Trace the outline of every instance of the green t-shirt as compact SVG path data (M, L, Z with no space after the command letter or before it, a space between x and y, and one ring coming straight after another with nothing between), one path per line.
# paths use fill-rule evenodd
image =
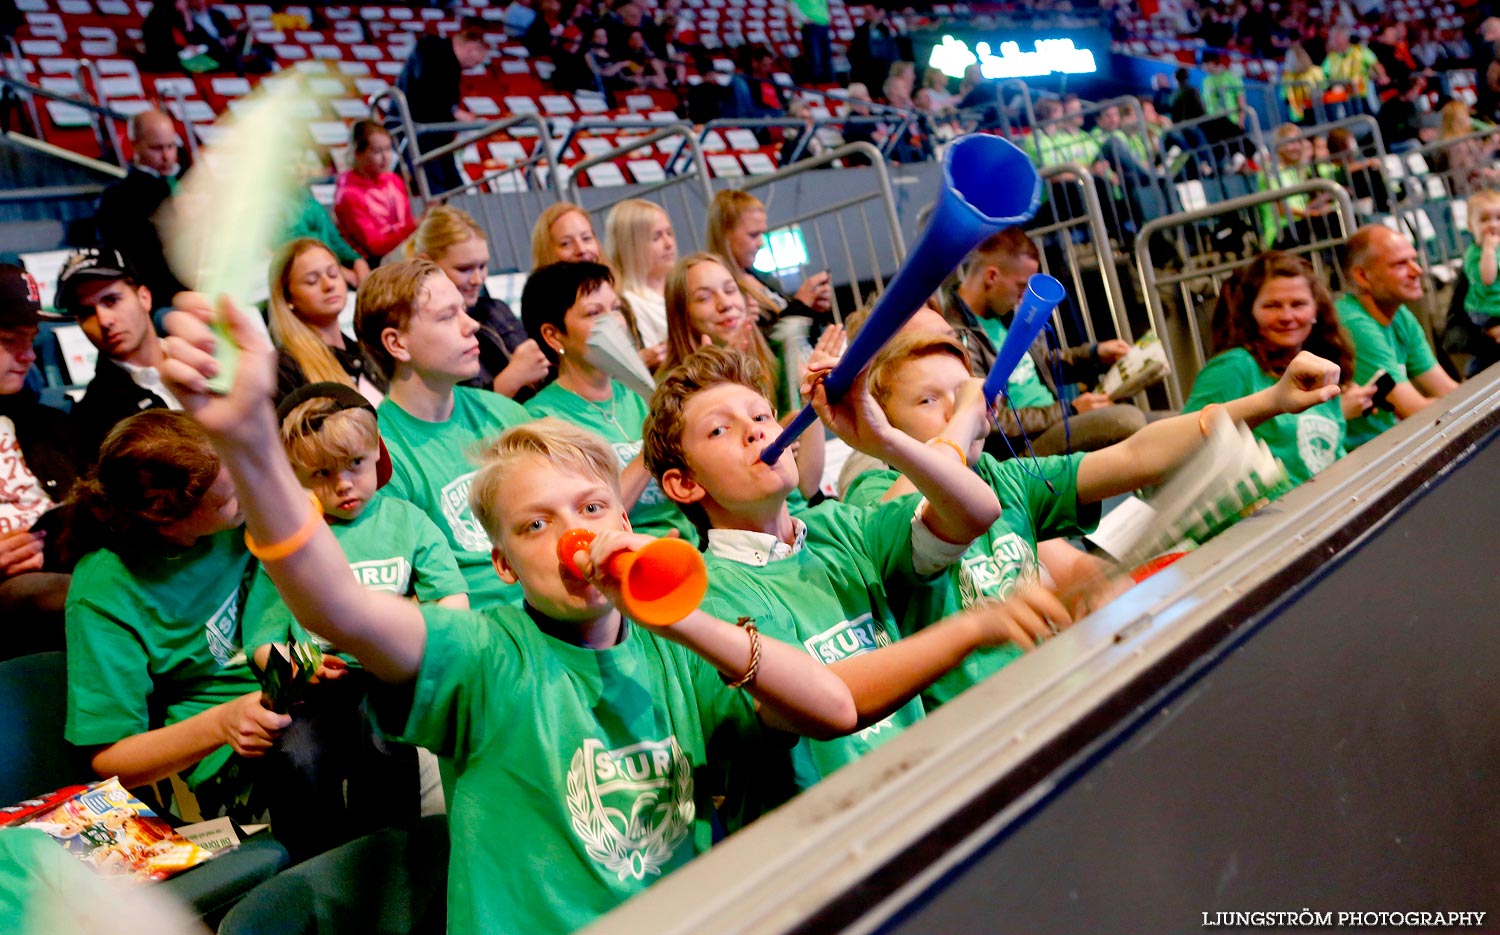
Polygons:
M304 237L317 239L330 249L342 266L352 267L361 257L341 235L331 214L304 185L289 199L285 212L285 225L281 238L276 242L283 243Z
M1378 322L1354 295L1344 294L1338 299L1335 306L1341 323L1351 338L1355 355L1355 382L1363 386L1382 368L1398 383L1404 383L1431 370L1437 363L1424 331L1412 313L1403 304L1388 326ZM1352 450L1396 425L1399 420L1392 411L1376 410L1348 422L1346 448Z
M620 643L602 651L575 646L543 633L523 607L493 607L480 613L423 605L428 633L420 672L413 684L376 691L381 724L401 739L452 759L457 781L448 809L452 844L448 888L449 933L568 932L578 930L711 846L712 795L720 794L727 764L718 760L756 749L762 732L749 693L727 689L714 668L687 649L631 626Z
M1463 259L1463 270L1468 282L1468 290L1465 297L1464 309L1468 314L1485 318L1500 318L1500 275L1493 284L1485 285L1479 271L1481 250L1478 244L1470 244L1466 249Z
M1224 116L1238 124L1240 111L1239 103L1244 94L1244 82L1242 77L1232 70L1226 68L1223 72L1206 74L1202 88L1202 97L1206 113L1211 116Z
M1084 535L1092 531L1100 516L1098 504L1080 505L1076 487L1078 470L1086 452L1040 458L1033 464L1016 460L998 461L985 452L974 468L996 495L1002 507L1000 518L969 548L961 562L948 569L949 587L929 592L939 599L931 603L913 602L902 617L901 632L905 636L987 598L1006 600L1019 585L1039 580L1037 542L1053 538ZM980 682L1022 654L1019 646L1010 643L972 652L961 665L934 682L922 695L928 712L949 701L969 687ZM865 472L850 485L845 502L861 506L878 504L900 473L887 468ZM1047 488L1049 480L1057 493Z
M355 519L347 522L330 518L329 525L344 552L356 580L368 588L406 596L415 595L419 601L432 602L451 595L467 593L468 588L446 539L433 522L412 503L380 492ZM263 568L254 579L247 599L242 630L244 651L250 656L265 643L305 642L312 638L325 650L332 648L326 639L310 635L294 618Z
M1347 429L1340 400L1336 397L1298 414L1285 413L1260 424L1253 432L1284 465L1291 485L1301 484L1346 454L1345 441ZM1184 412L1198 411L1211 403L1224 403L1274 386L1278 379L1264 370L1246 348L1234 348L1211 358L1195 379L1191 394L1183 408Z
M118 554L104 548L82 557L74 571L65 609L69 692L65 734L67 741L80 746L100 746L178 722L260 688L239 647L240 610L256 565L244 545L242 527L203 538L186 550L170 555L140 554L126 564ZM191 789L215 774L231 760L232 751L227 744L203 759L183 777Z
M826 665L885 646L899 638L898 614L913 591L929 590L934 584L917 578L912 567L911 522L919 497L913 494L868 510L829 500L799 514L806 527L805 544L794 554L759 566L708 553L709 588L701 607L708 613L728 621L750 616L765 635L800 647ZM883 743L923 717L921 702L915 699L888 717L850 736L827 741L799 740L789 760L761 764L764 774L753 781L765 792L764 807L774 807L793 792L804 789Z
M520 587L503 583L493 569L491 542L469 506L469 489L477 469L470 452L508 428L532 420L523 407L510 399L494 392L459 386L454 389L454 409L447 422L433 423L413 417L388 397L377 409L381 434L393 462L393 474L384 492L412 502L432 520L446 537L468 585L471 605L476 608L521 600Z
M1056 403L1056 398L1041 379L1028 349L1021 357L1009 378L1007 391L1016 408L1048 407ZM996 317L975 315L976 319L990 339L997 353L1003 344L1008 332L1006 325Z
M614 449L622 468L639 455L642 447L642 428L649 409L643 399L617 381L612 381L612 398L608 404L595 404L554 382L537 393L525 407L534 418L555 417L587 429L600 436ZM695 543L699 541L695 527L675 504L662 491L655 479L650 479L629 514L633 531L660 537L675 528L685 540Z

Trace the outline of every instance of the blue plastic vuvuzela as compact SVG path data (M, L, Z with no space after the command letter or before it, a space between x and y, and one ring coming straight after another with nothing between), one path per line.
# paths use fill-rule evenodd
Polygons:
M873 357L938 288L949 273L983 240L1002 229L1030 221L1040 202L1040 179L1029 159L1017 147L1000 137L972 134L955 140L943 159L943 187L926 229L873 307L864 325L824 383L830 400L841 398ZM767 464L776 462L792 442L817 419L812 407L807 405L760 455Z
M1049 319L1057 306L1067 295L1059 280L1044 274L1037 274L1030 277L1006 336L984 383L984 396L987 405L991 405L998 394L1006 389L1011 374Z

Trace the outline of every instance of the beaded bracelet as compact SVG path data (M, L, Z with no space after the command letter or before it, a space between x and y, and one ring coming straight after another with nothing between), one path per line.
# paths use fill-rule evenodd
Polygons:
M303 526L286 538L279 542L263 545L256 543L247 529L244 535L244 541L249 552L262 562L282 560L300 551L311 539L324 520L322 508L315 496L309 493L308 497L311 509Z

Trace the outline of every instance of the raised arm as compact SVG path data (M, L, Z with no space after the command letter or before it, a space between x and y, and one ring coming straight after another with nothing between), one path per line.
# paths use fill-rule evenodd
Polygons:
M249 535L268 556L261 562L288 606L301 624L350 652L376 677L389 682L410 681L418 672L425 647L426 629L417 605L388 594L364 589L349 572L346 556L297 480L279 442L270 397L275 381L275 354L266 338L227 300L219 306L241 351L234 386L225 397L209 393L206 380L219 371L212 353L218 339L208 327L209 309L200 296L185 301L194 316L174 315L162 371L164 380L186 411L208 431L224 464L234 480ZM300 549L290 546L305 539Z
M821 378L812 389L811 399L825 425L852 447L885 462L905 476L928 501L921 520L934 535L949 543L968 543L983 533L1000 517L1000 506L993 492L967 464L967 445L983 432L983 406L961 401L954 408L959 425L950 424L961 437L922 443L891 426L878 404L869 394L862 374L839 403L830 405ZM968 421L974 426L960 431Z
M1164 481L1175 468L1189 458L1203 444L1202 412L1194 412L1151 423L1121 442L1083 457L1077 479L1078 501L1088 503ZM1296 356L1276 385L1222 404L1232 420L1244 422L1252 428L1282 413L1297 413L1339 395L1339 367L1304 350Z

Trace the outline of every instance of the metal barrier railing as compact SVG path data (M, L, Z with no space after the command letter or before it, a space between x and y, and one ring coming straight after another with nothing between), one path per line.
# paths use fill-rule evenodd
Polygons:
M815 157L785 167L773 174L746 179L736 187L748 192L763 192L757 196L765 204L774 228L801 226L809 246L808 263L810 269L828 269L835 285L847 284L852 290L856 307L864 306L885 287L882 265L883 256L891 256L891 269L906 257L906 247L886 164L875 147L867 143L858 142L839 147ZM876 181L872 191L867 190L847 198L787 217L773 213L776 189L799 176L853 156L863 156L868 159ZM863 230L864 248L870 260L867 269L875 287L867 294L861 288L864 276L851 241L846 215L854 212ZM889 229L879 243L872 228L868 208L871 202L879 202L879 211ZM837 236L838 256L830 249L825 229L831 226ZM835 289L834 318L841 322L845 311L839 308ZM835 270L834 259L842 259L842 270Z
M88 112L97 143L100 147L100 155L107 164L117 164L109 160L121 158L118 149L113 144L113 129L119 123L128 119L125 115L100 104L96 101L52 91L12 77L8 73L0 75L0 88L7 89L24 101L36 139L45 142L39 114L34 101L39 98L69 105Z
M677 152L688 154L690 170L671 175L661 181L622 189L620 196L604 201L589 200L588 211L602 219L613 206L626 199L652 197L665 209L665 194L670 192L677 196L681 210L675 214L674 233L679 243L694 251L705 248L706 234L700 224L706 224L707 211L713 197L708 167L698 140L688 123L663 124L655 133L632 140L609 151L582 160L571 167L566 180L566 199L576 204L583 204L579 180L593 166L612 162L625 157L635 150L655 148L658 143L676 136L683 141ZM683 219L699 219L699 224L689 223L681 230ZM699 194L695 205L690 198L690 191ZM604 229L601 223L596 225L596 230ZM679 247L679 253L689 252Z
M554 181L560 168L547 123L538 114L516 114L492 121L421 124L414 122L404 93L394 87L388 87L371 99L371 117L384 121L394 120L404 139L397 141L398 147L406 153L403 163L409 171L411 184L425 206L445 201L458 194L484 190L496 179L509 173L520 172L531 190L556 192L562 189ZM437 160L447 158L471 146L523 126L528 132L517 136L535 136L536 144L531 154L524 159L440 193L433 193L424 166ZM430 150L422 150L420 144L422 133L455 133L454 139ZM548 171L548 180L541 179L542 170Z
M1099 276L1109 320L1113 323L1116 336L1128 342L1134 341L1133 329L1129 323L1115 255L1106 225L1094 178L1085 167L1073 164L1041 168L1039 175L1049 185L1077 185L1086 212L1076 217L1056 217L1051 222L1029 228L1027 233L1034 237L1061 243L1062 271L1054 268L1059 251L1043 248L1042 253L1042 271L1072 285L1070 293L1078 309L1087 340L1091 343L1098 341L1095 324L1100 319L1090 300L1091 295L1076 246L1075 233L1083 233ZM1055 320L1059 335L1064 334L1061 320Z
M1186 395L1185 390L1207 359L1195 290L1216 296L1227 276L1248 263L1254 254L1202 250L1184 254L1188 262L1178 271L1159 271L1151 257L1152 237L1177 231L1179 244L1196 235L1195 229L1232 215L1292 199L1325 196L1335 209L1308 228L1305 242L1284 245L1285 252L1306 256L1320 275L1338 274L1323 255L1342 245L1359 225L1348 190L1328 179L1314 179L1295 185L1246 195L1202 208L1153 219L1142 229L1135 257L1137 274L1152 323L1172 363L1172 374L1166 385L1172 408L1181 408ZM1182 335L1170 329L1162 291L1175 288L1187 326L1186 359L1182 353ZM1339 232L1334 233L1332 221L1338 221Z

